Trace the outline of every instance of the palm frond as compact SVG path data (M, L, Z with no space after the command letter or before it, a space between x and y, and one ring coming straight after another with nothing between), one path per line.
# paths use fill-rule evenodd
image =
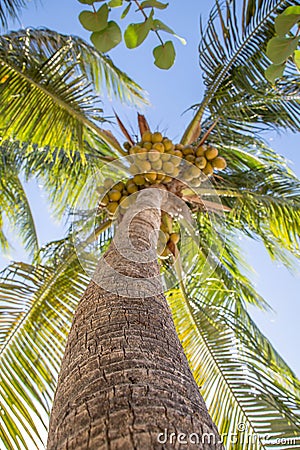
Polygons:
M19 17L20 11L28 4L28 0L2 0L0 4L0 23L3 28L7 28L8 24L8 20L9 18L15 20Z
M223 230L225 237L227 230L244 233L248 237L262 241L271 257L284 263L289 269L293 270L295 259L300 257L300 181L289 167L286 159L279 155L257 138L252 138L246 135L245 140L247 144L246 151L243 147L235 146L225 141L218 131L213 130L211 138L214 145L219 149L219 153L226 158L227 168L220 176L216 176L213 180L214 189L204 187L197 190L199 194L208 199L217 195L224 206L230 210L221 221L226 221ZM199 224L205 219L201 213L198 217ZM241 144L244 139L241 133Z
M0 440L9 449L41 449L45 444L47 425L58 374L66 340L76 306L87 285L89 280L81 265L84 260L92 268L96 263L87 252L81 251L79 262L71 237L46 245L41 254L41 264L35 266L23 263L13 263L1 273L0 286L1 329L0 338L0 375L2 380L0 389L2 401L1 411L2 433ZM99 229L100 241L107 242L111 237L111 230L104 231L108 226L103 224L102 233Z
M187 274L187 279L190 284L190 291L193 296L200 290L207 301L215 305L221 305L224 301L223 292L225 291L229 298L235 298L244 305L251 304L263 309L269 309L270 307L263 298L259 295L246 275L254 271L251 267L245 263L236 239L236 229L230 226L226 220L223 224L223 217L219 217L222 222L217 229L216 222L212 223L211 219L208 214L198 213L196 220L198 225L199 247L199 251L197 257L197 262L192 265L186 248L181 251L181 259L184 266L192 268Z
M256 169L252 168L241 171L233 169L222 177L223 178L218 184L218 192L220 197L224 196L223 200L224 204L230 207L232 211L228 214L227 227L241 231L250 237L261 239L270 255L274 259L279 259L291 268L291 260L286 252L298 258L300 257L300 183L296 176L280 167L275 168L271 166L267 167L260 166ZM242 164L245 164L245 157L236 149L232 148L227 153L228 160L242 158Z
M27 195L25 191L19 176L20 172L20 165L16 157L16 147L11 143L6 147L0 146L1 155L0 160L0 199L2 216L2 220L0 224L0 231L2 239L0 237L0 244L2 244L2 248L7 248L7 242L3 233L3 216L8 220L12 229L17 231L23 242L26 250L30 251L32 255L36 254L39 248L38 238L34 220Z
M216 305L209 300L208 304L200 289L194 298L179 290L169 291L168 298L177 330L194 375L212 417L224 439L225 446L228 450L232 448L232 441L242 450L251 448L257 450L278 448L277 439L294 438L295 442L300 430L300 400L299 393L300 383L287 365L273 348L267 339L260 332L242 306L239 301L232 301L227 292L223 290L223 302ZM220 285L214 286L220 293Z
M91 186L91 180L94 174L101 170L103 164L111 160L104 156L102 150L103 146L92 147L88 145L85 146L83 155L78 151L74 152L71 161L64 150L52 149L48 147L38 148L34 146L20 145L20 143L15 143L17 146L17 158L20 165L20 169L26 180L36 179L48 195L49 204L53 207L53 212L59 219L75 206L76 202L84 189L87 195L92 188L95 193L95 186ZM6 141L2 146L6 148L10 145Z
M124 152L116 141L100 128L99 124L104 121L98 95L94 89L93 82L97 82L98 89L102 78L115 94L121 99L130 98L135 101L142 99L142 91L122 72L117 69L108 58L104 57L80 38L65 36L46 29L38 30L26 29L0 36L0 91L1 95L0 110L0 132L3 140L12 137L24 142L30 142L39 146L48 146L52 149L63 149L70 158L75 151L83 153L83 149L86 144L93 146L102 145L104 154L112 154L107 145L123 154Z
M206 29L201 26L201 41L199 46L200 60L200 66L203 72L206 89L202 102L195 106L196 113L185 134L183 140L192 132L193 126L200 121L204 113L208 113L212 120L219 119L218 126L223 122L223 126L234 128L237 124L250 132L257 128L262 129L277 128L288 128L294 131L299 129L299 117L297 113L300 98L299 83L299 78L294 67L290 65L283 79L275 86L271 86L269 82L265 79L264 72L269 63L265 53L267 43L274 33L274 20L277 14L289 6L298 4L296 0L271 0L263 1L245 0L242 5L236 0L220 3L216 0L216 4L210 15Z

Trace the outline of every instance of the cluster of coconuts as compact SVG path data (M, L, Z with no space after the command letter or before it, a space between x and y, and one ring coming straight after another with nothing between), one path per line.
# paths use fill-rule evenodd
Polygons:
M158 241L158 249L159 257L163 259L169 257L172 253L172 245L173 247L180 241L180 234L173 230L173 221L170 215L163 212L161 220L160 231Z
M178 176L191 183L192 187L201 185L201 172L207 176L212 176L215 170L222 170L226 168L226 160L222 157L218 155L218 151L215 147L205 144L198 146L175 144L169 139L165 137L159 132L152 133L147 131L142 134L142 140L132 147L128 142L123 145L128 151L130 155L137 155L130 167L130 172L134 177L134 182L139 186L148 186L152 184L168 183ZM181 168L180 166L181 158L190 163L189 167Z
M189 162L192 166L185 169L182 174L183 179L188 182L193 186L200 186L201 182L201 172L208 177L212 176L215 170L221 171L225 169L227 165L226 161L223 157L219 156L218 149L212 146L213 145L204 144L197 146L188 145L184 146L180 144L177 144L176 148L182 152L182 158Z
M124 214L132 202L132 198L129 197L140 189L139 188L132 179L128 179L126 182L120 181L116 183L112 178L106 178L102 186L97 187L97 192L102 196L100 200L99 205L101 208L105 208L111 218L113 218L118 208L120 213L120 214Z
M152 184L169 183L173 178L178 176L180 171L179 167L180 160L176 158L172 158L172 156L176 156L175 147L171 140L165 137L159 132L150 133L152 132L147 131L142 134L142 140L133 146L126 146L130 155L135 155L134 162L130 167L130 172L134 177L134 181L140 186L148 186Z
M128 142L124 143L124 148L128 151L129 155L135 155L134 161L130 165L129 170L132 176L125 182L121 181L117 183L111 178L106 178L102 186L97 188L98 193L102 195L99 206L106 209L110 217L113 218L118 208L121 215L125 213L131 202L130 195L146 187L156 184L162 184L166 185L171 182L173 178L179 177L194 187L200 186L201 182L201 174L208 176L212 176L215 170L222 170L226 168L226 160L220 156L218 150L211 145L205 144L195 146L189 145L175 144L169 139L158 132L145 131L142 135L140 140L137 144L132 145ZM169 227L169 231L161 229L174 244L177 237L171 237L174 233L171 232ZM187 161L190 164L181 166L181 160ZM162 224L162 228L167 227Z

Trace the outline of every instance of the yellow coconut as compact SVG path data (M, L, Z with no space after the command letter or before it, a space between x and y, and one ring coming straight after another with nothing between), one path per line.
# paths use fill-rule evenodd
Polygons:
M204 169L207 163L207 161L205 157L203 156L198 156L195 160L195 165L200 169Z
M206 159L210 161L211 160L215 159L218 155L218 150L214 147L209 146L207 150L205 151L205 155Z
M197 166L193 166L189 168L190 173L192 174L194 178L199 177L201 173L201 172L200 168L196 167Z
M162 168L162 164L163 164L161 159L159 159L159 160L151 162L152 168L152 169L157 170L163 169Z
M145 184L145 179L143 175L139 174L137 175L135 175L133 179L134 183L138 186L141 186Z
M132 194L138 191L138 186L134 183L132 183L128 185L127 188L127 192L130 194Z
M187 154L189 155L185 155L184 159L189 162L194 163L195 159L195 156L192 154Z
M173 151L175 147L172 141L167 138L164 138L163 140L163 144L166 152L168 152Z
M175 245L176 244L178 243L180 239L180 235L177 233L172 233L169 238L171 242L172 241Z
M204 156L206 149L207 151L207 147L204 143L204 145L199 146L196 151L196 156L199 157Z
M151 161L152 162L160 160L161 156L161 154L158 150L154 149L152 149L148 152L148 156L147 154L149 161Z
M173 155L178 157L181 158L183 157L183 154L181 150L175 149L173 153Z
M161 158L163 162L169 161L171 159L172 155L168 153L163 153L162 155L161 153Z
M164 145L162 144L164 143L158 142L156 143L154 143L152 147L154 149L160 152L160 153L164 153L165 149Z
M186 145L188 146L184 146L184 148L182 150L183 155L194 155L194 148L190 145Z
M162 168L163 172L164 172L169 175L173 175L175 166L170 161L166 161L165 163L164 161Z
M145 175L146 180L150 182L151 184L157 181L157 173L153 172L150 172L146 174Z
M152 133L149 131L145 131L142 135L142 140L145 144L145 142L150 142L152 138Z
M138 165L141 171L144 172L149 172L147 171L151 170L151 164L150 162L146 160L147 161L138 161Z
M118 207L118 202L111 202L107 205L107 209L110 213L114 214L116 211Z
M226 160L222 157L218 156L220 157L217 157L213 160L211 162L212 165L215 169L220 170L224 170L227 166Z
M108 194L109 198L111 202L118 202L122 196L121 192L118 190L115 189L111 190Z
M109 201L109 197L107 194L105 195L101 198L99 203L100 205L100 206L104 207L108 205Z
M152 145L152 142L147 142L149 141L143 143L143 148L145 148L149 151L152 147L153 143Z
M119 190L120 192L123 191L124 187L125 189L125 184L121 181L117 183L113 186L113 189Z
M152 143L161 143L163 141L163 137L161 133L160 132L156 132L152 134L151 139Z
M203 168L203 173L208 176L214 175L213 174L213 167L211 163L209 162L207 162L207 163L204 169Z

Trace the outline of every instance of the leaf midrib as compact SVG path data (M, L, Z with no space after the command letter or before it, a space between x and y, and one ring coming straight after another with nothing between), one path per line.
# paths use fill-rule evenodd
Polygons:
M239 400L235 394L227 380L224 376L219 364L211 350L205 338L202 334L198 326L197 322L195 322L192 309L185 291L183 283L181 289L185 303L187 307L190 318L194 328L198 334L205 344L206 347L221 377L234 398L238 406L249 424L250 427L255 434L255 430L252 425L251 421L248 417L248 414L244 410L243 406L241 405ZM266 448L263 444L262 448L267 450L267 446Z
M107 144L114 149L118 151L121 155L126 155L126 154L121 147L117 146L115 141L108 136L93 122L78 111L70 106L70 105L52 92L37 82L31 77L6 60L7 59L0 58L0 62L11 70L12 70L34 87L38 90L44 93L45 95L53 100L53 102L69 113L73 117L92 131Z

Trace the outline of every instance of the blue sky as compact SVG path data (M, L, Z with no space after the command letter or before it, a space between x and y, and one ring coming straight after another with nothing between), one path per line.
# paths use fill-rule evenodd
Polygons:
M158 44L154 37L150 39L139 48L133 51L127 50L123 44L111 51L110 55L115 63L126 72L148 92L152 106L143 110L153 128L167 130L169 136L175 141L180 138L185 126L191 118L191 112L182 113L201 98L203 90L201 73L198 63L199 23L200 13L205 21L213 1L200 2L199 0L171 0L168 10L159 12L158 16L187 40L187 46L182 46L180 42L175 42L177 53L175 66L170 71L161 71L152 64L152 48ZM300 271L298 266L298 276L292 276L283 266L271 262L262 246L249 240L240 241L246 256L257 272L251 276L257 289L273 307L274 312L264 313L252 310L253 316L275 347L300 377L300 363L297 344L300 340L299 318L300 314ZM22 16L21 23L11 24L11 29L17 29L26 26L44 26L66 34L77 34L88 40L89 36L81 27L77 18L84 6L76 0L45 0L36 4L32 2ZM62 226L50 220L45 196L33 181L27 187L42 244L61 236ZM289 159L295 172L300 175L299 135L288 134L281 135L269 134L264 136L275 150ZM106 115L111 116L113 106L125 123L136 128L136 110L105 99L104 108ZM10 256L0 259L1 266L6 265L9 257L20 260L25 256L17 245ZM115 134L121 138L116 126Z

